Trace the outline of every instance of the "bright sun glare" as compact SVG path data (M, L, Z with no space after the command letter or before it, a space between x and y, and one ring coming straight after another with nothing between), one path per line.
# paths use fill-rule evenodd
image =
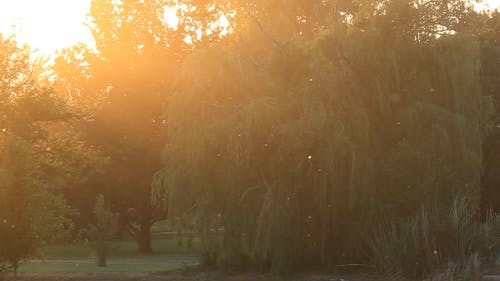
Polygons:
M90 0L0 0L0 33L7 34L15 34L16 38L19 42L28 44L40 54L51 54L60 49L71 46L79 42L93 46L93 40L90 31L84 24L85 19L90 7Z
M94 43L91 32L85 24L86 18L90 8L91 0L0 0L0 33L7 36L14 34L17 41L29 44L31 48L41 55L50 55L57 51L78 43L83 43L93 47ZM177 14L177 8L171 7L165 7L164 20L169 27L176 29L179 22Z
M84 23L90 7L91 0L0 0L0 33L6 35L15 34L18 41L22 43L27 43L40 54L47 55L63 48L68 47L80 42L84 43L92 47L94 43L91 33ZM179 23L176 8L166 8L164 13L165 21L169 26L175 29ZM500 7L500 0L485 0L483 3L494 9Z

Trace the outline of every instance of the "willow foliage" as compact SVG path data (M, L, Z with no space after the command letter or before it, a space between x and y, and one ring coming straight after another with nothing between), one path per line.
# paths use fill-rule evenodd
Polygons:
M328 30L313 40L292 40L275 48L258 58L242 54L239 48L221 48L198 51L185 62L176 85L176 93L168 99L166 113L169 140L164 152L165 169L157 174L153 183L157 196L168 198L170 215L194 219L205 241L207 262L230 267L251 264L280 269L295 265L331 265L339 262L358 261L365 258L369 247L363 244L366 232L382 217L411 215L426 201L447 203L453 193L478 191L482 157L481 145L486 132L487 115L492 109L491 98L481 95L479 44L465 35L437 36L431 28L388 24L405 15L406 10L396 7L397 14L388 7L387 14ZM412 17L419 17L419 13L405 6Z

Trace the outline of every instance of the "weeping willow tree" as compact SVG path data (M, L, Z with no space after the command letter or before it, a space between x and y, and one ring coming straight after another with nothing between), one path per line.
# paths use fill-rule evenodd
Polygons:
M291 39L286 43L274 45L269 52L257 58L240 51L250 46L215 48L197 51L185 61L173 94L168 100L165 112L169 139L164 151L165 168L156 175L153 184L157 200L167 199L170 217L190 217L195 221L205 245L206 262L229 267L252 264L280 270L292 266L324 265L363 260L368 253L364 240L366 232L382 218L404 216L414 213L424 202L431 201L446 205L455 193L466 192L476 194L479 189L482 155L481 145L486 132L488 115L492 110L492 100L481 92L478 42L465 34L450 35L436 24L441 20L423 12L440 10L429 1L421 7L405 1L386 1L370 13L364 12L353 18L346 17L343 24L319 33L312 39Z

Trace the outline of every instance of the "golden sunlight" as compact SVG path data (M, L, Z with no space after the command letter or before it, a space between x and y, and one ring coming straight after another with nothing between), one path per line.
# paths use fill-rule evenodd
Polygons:
M89 29L85 26L84 22L90 7L91 0L2 0L0 3L0 33L7 35L14 35L19 42L28 44L40 55L47 55L52 54L56 51L73 45L80 42L93 46L93 39Z
M164 9L164 20L165 22L168 26L169 27L175 30L177 29L179 22L178 12L180 8L175 6L173 7L169 6L165 6Z
M474 6L477 10L489 10L491 11L500 9L500 0L484 0L479 3L475 3Z
M94 42L90 31L84 22L85 22L90 6L91 0L0 0L0 32L6 36L13 35L21 43L27 43L35 50L38 55L50 55L57 51L81 42L93 47ZM163 16L165 22L169 28L176 30L179 24L183 11L188 7L181 5L177 5L173 7L165 6ZM483 0L482 3L475 5L476 9L481 10L494 10L500 8L500 0ZM213 27L222 27L222 36L227 34L229 26L228 19L221 15L221 17ZM212 30L208 29L206 34L210 34ZM192 38L186 38L187 41L192 40ZM198 38L202 35L201 29Z

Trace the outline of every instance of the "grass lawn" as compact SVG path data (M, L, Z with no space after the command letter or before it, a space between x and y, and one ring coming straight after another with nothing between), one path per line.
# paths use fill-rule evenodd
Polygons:
M187 268L190 266L171 264L110 264L106 267L99 267L94 263L57 263L41 262L39 263L32 263L22 264L19 269L19 273L90 273L113 272L158 272L174 270Z
M186 246L186 243L180 246L178 244L178 238L174 235L168 235L164 236L154 236L152 240L152 246L154 253L150 256L159 257L181 257L190 256L194 257L198 256L201 251L201 244L198 238L194 239L191 247ZM51 245L43 247L41 253L41 258L48 259L66 259L85 258L87 259L96 257L93 243L83 242L79 242L71 244ZM135 257L139 256L137 252L137 245L135 241L127 239L128 240L118 240L110 242L109 249L109 257Z
M39 260L35 260L31 262L22 264L19 269L20 273L32 274L73 273L94 273L137 272L142 273L168 271L193 267L193 264L197 263L201 247L200 239L195 238L191 247L188 247L186 242L179 246L177 235L154 235L152 241L152 246L154 253L149 255L139 255L137 252L137 243L132 239L111 241L109 245L108 267L98 267L95 262L95 248L93 243L85 242L81 242L70 244L49 245L42 248Z

